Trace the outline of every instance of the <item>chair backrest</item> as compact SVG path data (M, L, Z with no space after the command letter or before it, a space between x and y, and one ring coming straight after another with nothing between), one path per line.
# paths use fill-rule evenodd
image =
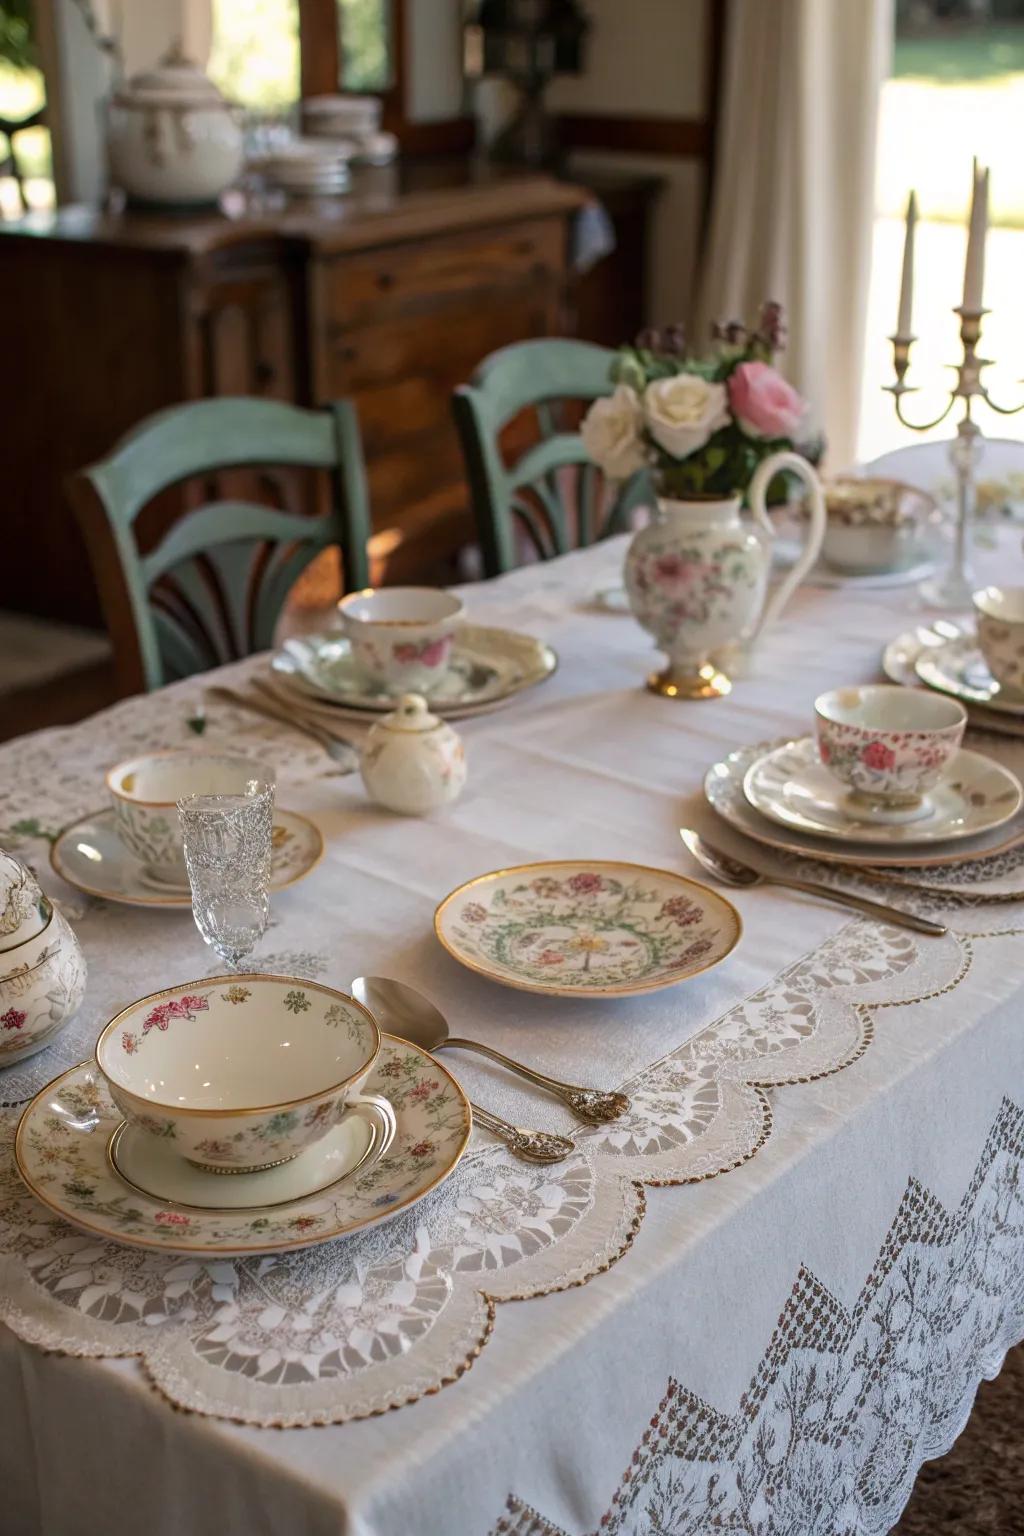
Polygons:
M615 354L606 348L575 340L543 339L509 345L486 358L468 384L455 389L453 411L462 446L486 574L497 575L518 564L516 531L523 529L540 558L548 558L625 529L634 510L653 501L647 475L641 474L620 488L612 488L590 460L578 430L579 407L611 392L610 369ZM507 463L501 440L503 431L522 414L532 418L528 447Z
M282 605L301 571L323 548L341 545L347 587L366 586L369 525L365 476L357 418L349 402L336 402L322 410L306 410L279 402L245 398L224 398L172 407L146 419L104 459L72 477L68 488L88 547L124 692L148 689L269 646ZM330 510L326 516L308 516L249 501L214 499L180 517L152 551L141 554L134 526L140 514L159 494L185 481L247 466L318 469L330 474Z

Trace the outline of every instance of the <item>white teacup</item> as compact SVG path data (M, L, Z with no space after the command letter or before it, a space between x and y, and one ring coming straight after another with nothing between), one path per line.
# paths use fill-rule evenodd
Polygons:
M260 764L227 755L182 751L171 751L140 756L118 764L107 773L106 782L113 804L117 829L122 842L151 877L169 885L188 886L176 801L186 796L210 794L245 795L254 784L267 781L269 775Z
M1024 586L989 586L975 593L973 599L976 615L978 642L988 668L1001 689L1024 695Z
M816 733L821 762L852 791L851 799L859 812L873 813L884 819L911 820L927 813L926 792L936 784L960 746L968 716L962 705L952 698L893 685L870 685L839 688L823 694L815 701Z
M286 976L232 974L186 983L144 997L114 1017L100 1034L94 1055L116 1105L128 1121L164 1141L176 1153L203 1168L221 1173L255 1172L292 1159L333 1128L362 1099L361 1090L380 1050L380 1032L371 1012L347 995L317 983Z
M396 587L380 589L369 589L346 596L338 604L343 629L351 644L353 657L364 676L383 691L398 696L407 693L432 694L448 675L453 640L463 617L463 605L459 598L438 589L415 587Z

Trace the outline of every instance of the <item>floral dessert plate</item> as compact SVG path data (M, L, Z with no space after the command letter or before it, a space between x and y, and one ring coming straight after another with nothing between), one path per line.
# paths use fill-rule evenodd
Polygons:
M171 1252L216 1254L226 1257L304 1248L372 1226L413 1205L450 1176L464 1152L471 1130L471 1110L464 1094L448 1073L420 1048L387 1035L366 1086L368 1092L386 1096L395 1111L395 1137L382 1157L326 1188L279 1203L233 1211L197 1209L183 1202L157 1198L131 1187L113 1168L107 1146L122 1118L109 1096L105 1081L92 1062L82 1063L55 1079L27 1106L18 1125L14 1151L18 1171L31 1192L56 1215L96 1236L137 1247Z
M528 864L483 875L459 887L442 901L435 914L435 933L443 946L461 964L504 985L542 994L565 997L630 996L677 984L722 962L738 943L742 929L740 915L727 899L701 884L668 871L614 861L559 861Z
M496 703L551 676L558 664L554 651L542 641L515 631L463 624L452 643L447 675L430 694L432 710L441 715ZM387 712L395 706L395 696L369 682L361 673L353 657L349 640L342 636L307 636L290 640L271 660L275 673L290 680L292 686L322 700L365 711Z
M781 825L847 842L901 846L958 840L1002 825L1016 815L1024 801L1024 792L1014 775L991 759L970 750L957 751L946 774L924 797L925 815L910 822L879 822L859 817L848 790L820 761L816 741L808 737L778 747L756 760L743 777L743 792L753 808Z
M983 705L991 710L1015 716L1024 716L1024 695L1008 692L992 675L974 638L965 635L941 645L922 650L915 663L916 674L930 687L951 694L965 702Z
M799 742L786 740L760 743L734 751L708 769L704 782L705 798L718 815L732 828L766 847L820 861L855 866L900 867L909 872L974 860L1024 844L1024 814L961 841L952 838L919 846L904 842L896 849L862 841L843 843L818 831L812 833L784 826L769 819L751 805L744 791L744 781L750 768L769 751L785 746L794 747Z
M65 828L53 843L50 856L54 871L69 884L90 895L130 905L191 909L190 891L156 883L127 849L117 832L112 808L89 815ZM304 878L319 863L324 851L323 834L307 816L275 807L272 840L272 869L269 890L278 892Z

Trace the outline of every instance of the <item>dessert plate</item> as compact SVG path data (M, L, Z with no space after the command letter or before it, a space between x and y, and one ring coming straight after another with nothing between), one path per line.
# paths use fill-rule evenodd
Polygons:
M442 945L461 964L504 985L551 996L591 998L634 995L677 984L722 962L738 943L742 929L739 914L727 899L704 885L665 870L611 861L559 861L527 864L483 875L459 887L442 901L435 914L435 932Z
M539 639L512 631L472 625L461 626L452 648L449 674L430 696L431 710L443 716L497 703L551 676L558 663L553 650ZM360 673L354 661L348 639L341 636L310 636L290 640L272 658L273 671L301 692L330 703L369 712L385 712L394 708L396 697L372 685Z
M107 1240L172 1253L215 1254L227 1257L303 1248L372 1226L411 1206L450 1176L464 1152L471 1130L471 1110L463 1092L443 1067L419 1048L385 1034L379 1058L366 1084L368 1093L387 1094L397 1119L394 1141L378 1160L325 1189L253 1210L198 1210L186 1204L141 1193L123 1180L110 1163L107 1147L122 1118L93 1062L84 1062L55 1079L25 1108L16 1133L14 1155L21 1178L44 1205L71 1224Z
M88 894L128 905L191 909L191 892L154 881L125 847L117 832L112 808L87 815L64 829L53 842L50 855L52 868L67 883ZM304 878L319 863L325 849L320 829L304 815L276 807L273 814L271 892L279 891Z
M709 769L703 782L706 799L719 816L737 831L769 848L830 863L881 868L894 865L907 871L976 860L1024 844L1024 815L1019 815L1003 825L963 841L947 840L919 847L909 846L888 850L876 844L861 842L845 844L829 837L782 826L766 818L748 802L742 785L749 768L769 750L796 742L785 740L759 743L732 752Z
M941 645L923 649L915 663L916 673L928 686L954 696L966 702L985 706L989 709L1014 716L1024 716L1024 695L1008 692L993 677L973 636L965 635Z
M848 789L837 780L820 761L815 741L809 736L777 748L757 759L745 773L742 790L754 809L780 825L850 843L872 843L893 847L959 840L1001 826L1015 816L1024 802L1024 792L1014 775L987 757L965 749L953 757L948 774L925 796L926 814L912 821L894 822L875 821L858 814Z
M107 1153L113 1172L140 1195L192 1208L224 1212L281 1205L322 1192L379 1160L394 1139L396 1118L387 1099L353 1105L342 1121L315 1143L288 1161L260 1171L233 1176L200 1168L179 1155L171 1142L123 1120L108 1141Z

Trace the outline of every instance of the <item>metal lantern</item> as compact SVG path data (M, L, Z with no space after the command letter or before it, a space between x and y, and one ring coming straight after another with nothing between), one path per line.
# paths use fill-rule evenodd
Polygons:
M466 52L467 74L503 76L519 90L521 100L517 111L495 141L491 151L495 158L534 165L550 164L559 157L552 121L544 110L543 95L553 75L580 73L583 66L583 42L590 23L575 0L481 0L474 22L467 29Z

